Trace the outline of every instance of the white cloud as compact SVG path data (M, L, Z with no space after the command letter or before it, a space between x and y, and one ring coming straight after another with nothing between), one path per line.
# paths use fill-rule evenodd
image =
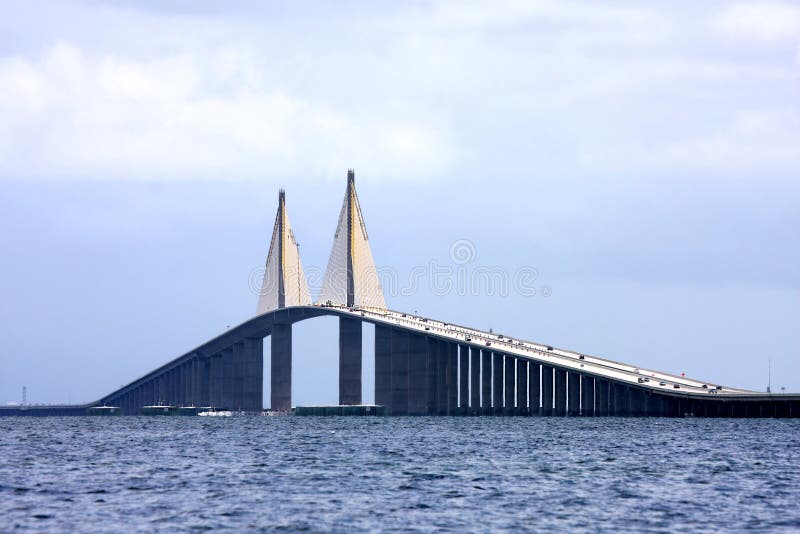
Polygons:
M445 128L414 116L378 116L339 109L289 94L285 89L261 85L248 55L229 49L202 59L189 55L176 55L152 61L135 61L114 56L92 57L74 45L60 42L35 61L17 58L0 60L0 176L18 177L21 173L43 177L125 177L150 179L211 178L250 178L319 175L339 176L345 168L380 169L380 176L413 178L423 171L428 176L444 172L452 162L454 149Z
M723 11L714 21L714 26L719 30L736 37L745 38L763 42L772 42L785 40L800 41L800 6L785 3L773 2L750 2L736 4Z
M752 45L732 46L728 34L708 33L708 10L649 4L502 0L501 4L448 1L355 11L331 18L297 9L285 18L243 17L241 10L216 14L131 10L117 5L79 4L80 31L65 38L61 27L42 30L36 41L60 45L22 49L0 60L0 177L82 177L158 179L296 177L338 176L351 165L368 175L408 179L480 177L488 171L518 176L535 167L542 175L609 176L627 171L658 173L672 168L732 170L722 153L734 153L741 169L757 169L768 156L770 166L790 172L798 169L797 161L783 149L738 149L767 139L780 148L800 141L798 133L780 122L770 122L751 140L726 121L747 108L774 115L793 105L798 71L790 59L770 48L751 54ZM735 22L749 3L730 7L716 24L726 32L744 31ZM791 14L766 34L788 36L793 7L770 3Z

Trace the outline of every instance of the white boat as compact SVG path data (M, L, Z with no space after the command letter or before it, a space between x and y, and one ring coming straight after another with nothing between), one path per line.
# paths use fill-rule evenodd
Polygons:
M230 417L234 414L230 411L223 411L210 410L206 411L198 412L198 416L207 417Z

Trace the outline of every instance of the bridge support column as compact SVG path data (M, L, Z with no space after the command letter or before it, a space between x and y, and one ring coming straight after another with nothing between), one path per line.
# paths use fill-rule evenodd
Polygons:
M427 345L428 393L428 415L437 415L439 408L439 342L437 338L427 337L426 341Z
M503 413L507 415L515 415L516 407L515 401L516 383L516 359L508 355L504 355L504 408Z
M448 350L447 355L447 389L448 415L455 415L458 411L458 344L454 343L447 343Z
M210 388L209 396L211 408L217 408L222 406L221 399L222 373L221 375L222 367L221 369L222 360L221 353L216 353L211 356L209 360Z
M391 327L383 325L375 325L375 401L376 405L389 407L391 403Z
M179 371L179 406L189 406L189 393L190 379L188 371L188 362L184 362L180 364Z
M234 410L240 411L244 410L246 371L244 353L244 342L236 342L233 346L232 360L233 362L233 396Z
M470 355L470 412L473 416L481 413L480 393L481 387L480 377L481 355L480 349L473 347L469 347Z
M192 403L195 407L200 405L199 399L200 383L200 361L198 356L196 353L191 360L191 372L192 382L191 393Z
M503 388L504 382L503 363L503 354L496 352L492 352L492 374L493 378L492 397L492 412L494 415L498 415L502 414L503 408Z
M630 389L628 386L618 383L612 382L613 394L613 406L614 408L613 415L619 417L627 417L631 415L630 406Z
M391 403L389 409L390 415L408 415L409 409L409 335L406 331L398 329L392 329L391 336Z
M718 417L724 417L728 418L732 417L731 403L727 401L718 401Z
M174 376L174 402L171 404L176 407L182 405L184 396L183 383L184 382L183 375L183 364L177 364L173 370Z
M595 411L595 415L604 417L609 415L609 381L602 379L595 379L595 392L596 396Z
M542 392L542 407L541 412L543 416L552 416L554 413L554 368L551 366L542 364L541 388Z
M243 362L244 374L243 389L242 410L249 412L256 412L260 413L263 409L263 338L245 338L243 344Z
M221 388L221 406L227 410L234 410L234 388L233 353L233 349L230 347L223 350L221 354L222 390Z
M469 368L469 348L465 345L458 345L459 355L459 407L458 414L465 415L469 413L469 383L470 379Z
M643 389L636 387L629 387L630 409L630 415L634 417L642 417L646 411L646 405L645 392Z
M425 336L417 334L409 334L408 371L408 411L409 415L423 415L427 414L429 409L428 394L429 390L428 377L428 365L427 340Z
M271 342L271 409L278 411L290 411L292 402L291 391L292 361L292 325L288 323L274 323L270 334Z
M187 406L191 404L190 399L190 392L191 380L188 362L183 362L180 367L180 384L181 384L179 404L181 406Z
M531 415L540 416L541 414L541 376L542 372L540 363L529 362L529 373L528 394L530 411Z
M362 400L362 322L356 318L339 317L339 405L360 405Z
M661 395L651 391L647 391L646 394L646 415L649 416L663 417L665 415L664 410L664 397Z
M594 378L584 375L580 375L581 391L581 416L594 416L594 388L595 382Z
M516 394L517 410L520 415L530 415L528 395L528 378L529 368L528 361L520 359L515 359L516 363L516 373L517 379L516 386Z
M162 399L165 405L173 405L174 385L174 369L171 368L165 372L164 381L164 389Z
M193 405L192 389L193 387L193 377L192 360L187 360L183 367L184 379L184 405L189 406Z
M448 343L440 339L437 344L437 415L447 415L448 401L447 378Z
M682 414L678 413L680 409L678 399L672 396L664 396L664 403L665 413L667 417L678 417ZM736 415L733 416L736 417Z
M555 414L558 416L566 416L567 412L567 387L566 380L567 374L565 370L556 367L555 372Z
M481 414L487 415L492 413L492 355L491 351L482 348L481 353Z
M182 365L176 365L171 372L173 376L172 377L172 399L171 406L179 406L182 401Z
M581 375L571 370L568 375L568 416L580 416L580 389Z

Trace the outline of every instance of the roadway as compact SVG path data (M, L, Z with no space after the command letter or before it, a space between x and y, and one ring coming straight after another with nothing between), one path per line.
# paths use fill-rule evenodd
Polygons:
M494 333L392 310L380 310L323 305L318 307L337 310L341 314L369 319L370 322L402 327L426 335L431 335L484 350L490 349L507 354L527 358L538 363L543 363L636 385L640 387L673 394L745 395L764 395L764 393L736 388L623 363L612 360Z

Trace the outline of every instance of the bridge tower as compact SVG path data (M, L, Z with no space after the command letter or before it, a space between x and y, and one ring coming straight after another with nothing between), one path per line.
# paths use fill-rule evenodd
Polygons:
M386 306L370 247L366 228L355 187L355 172L350 168L347 175L347 186L335 233L334 240L318 303L324 305L332 305L386 310ZM362 322L351 318L339 318L339 405L361 404L362 400Z
M285 192L281 189L279 193L277 212L265 268L264 276L258 302L256 315L291 306L311 305L312 301L300 258L298 244L294 236L286 209ZM271 387L270 407L274 410L287 411L291 409L292 335L291 322L276 320L270 333L271 353L270 379ZM263 356L261 370L263 381Z
M285 192L282 188L279 192L278 208L266 262L256 313L258 315L277 309L289 306L308 305L312 303L309 289L300 259L298 243L295 239L286 209Z

